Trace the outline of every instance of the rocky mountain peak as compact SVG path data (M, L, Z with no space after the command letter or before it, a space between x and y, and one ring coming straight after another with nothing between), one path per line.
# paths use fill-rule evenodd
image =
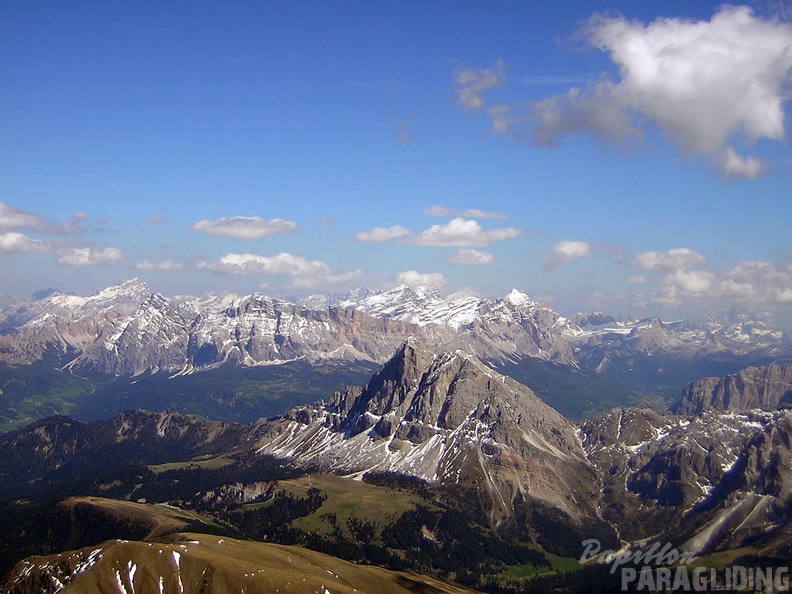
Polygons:
M506 301L517 307L529 307L537 304L526 294L521 292L515 288L510 291L504 298L504 301Z
M529 388L496 372L475 357L458 351L435 355L415 339L407 339L360 393L349 390L337 394L331 403L319 409L304 408L285 417L277 435L261 445L260 452L291 456L303 463L349 475L372 469L410 474L426 480L482 484L491 499L493 518L508 515L514 497L537 498L576 517L594 512L598 479L590 470L573 425L539 399Z
M357 433L368 428L363 417L366 413L379 416L399 412L403 413L420 385L423 377L435 358L433 354L411 336L395 351L393 355L372 378L362 392L353 403L344 424L348 431Z

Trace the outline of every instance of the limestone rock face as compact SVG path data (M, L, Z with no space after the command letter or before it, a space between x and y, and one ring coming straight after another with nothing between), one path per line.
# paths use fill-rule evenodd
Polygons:
M719 378L715 377L708 377L691 382L684 387L681 400L675 410L680 414L695 414L705 410L734 411L746 411L756 408L764 410L774 410L786 404L792 404L792 364L787 363L783 365L773 364L761 367L749 367L737 373Z
M585 457L572 424L538 398L529 388L494 371L477 359L459 352L434 355L412 339L403 345L349 404L354 392L339 393L331 402L319 407L305 407L280 419L281 428L260 441L259 452L288 457L306 466L349 475L371 470L400 472L434 482L459 483L479 487L491 500L490 506L493 520L508 514L515 496L537 499L574 517L596 516L600 480Z
M792 354L789 342L765 314L738 312L706 320L663 322L657 318L620 320L602 313L567 318L516 290L494 300L462 295L443 297L437 289L400 287L387 291L359 290L339 299L315 296L295 303L259 294L169 298L153 292L145 283L133 278L86 297L49 292L25 301L0 302L0 363L27 364L49 357L60 367L112 375L137 375L146 372L186 373L226 363L248 366L302 359L312 363L326 360L384 362L411 335L437 353L458 350L499 365L531 358L598 373L614 368L633 369L659 358L681 361L732 357L743 366Z
M778 550L769 536L786 534L791 529L789 493L792 488L792 411L723 412L711 409L690 417L664 415L645 409L618 409L582 422L580 429L584 447L590 461L603 476L601 508L603 518L615 526L623 540L635 542L660 534L669 539L685 539L685 550L700 552L736 548L764 539L768 551Z

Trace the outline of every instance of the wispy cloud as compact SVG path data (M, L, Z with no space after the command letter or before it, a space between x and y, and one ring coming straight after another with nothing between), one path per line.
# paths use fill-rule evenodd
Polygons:
M404 143L408 143L412 142L416 139L416 135L412 128L413 127L413 123L412 119L404 119L397 122L394 134L397 140Z
M591 76L574 76L552 75L536 75L532 76L510 77L515 83L530 86L544 86L561 85L580 84L590 80Z
M507 219L506 215L497 212L480 210L481 209L468 209L459 213L459 216L469 218L497 219Z
M215 236L220 236L241 239L255 239L270 235L292 232L298 229L297 223L280 219L267 220L257 217L238 216L229 218L224 217L213 221L207 220L201 220L190 226L191 230L202 232Z
M768 166L766 162L756 157L744 157L736 153L733 147L729 146L718 159L716 165L727 177L745 177L751 179L755 179L763 174L768 170Z
M495 256L490 253L468 248L461 248L456 251L450 259L450 261L461 264L470 265L488 265L495 262Z
M443 217L455 215L456 211L441 204L437 204L424 209L424 213L430 216L437 217Z
M152 262L147 259L135 263L135 268L139 270L175 271L184 269L183 264L172 260L165 260L157 262Z
M455 70L454 79L457 89L457 100L462 107L468 110L474 110L481 109L485 103L483 95L488 90L502 85L505 76L506 66L502 60L498 60L493 68L481 69L465 67L460 67Z
M399 225L386 228L380 227L375 227L369 231L359 232L356 235L356 239L361 242L382 242L406 236L411 234L411 231Z
M144 221L150 223L162 223L166 221L166 219L164 216L155 214L151 214L144 217Z
M0 232L23 230L48 235L74 235L84 232L80 224L85 218L85 214L81 212L76 213L65 223L55 222L41 215L12 207L0 201Z
M430 216L437 217L458 216L466 218L495 219L505 219L509 217L499 212L487 211L480 209L468 209L460 211L438 204L424 209L424 213Z

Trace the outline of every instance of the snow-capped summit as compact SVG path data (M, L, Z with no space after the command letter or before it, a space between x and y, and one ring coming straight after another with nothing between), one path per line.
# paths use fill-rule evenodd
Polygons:
M516 289L512 289L503 299L516 306L521 307L528 307L532 306L536 304L529 296L523 293Z
M775 358L792 352L789 342L765 315L736 312L702 321L663 322L658 319L618 320L601 312L567 318L516 289L496 301L462 293L445 297L437 288L400 286L387 290L361 289L342 296L312 297L297 303L262 295L209 294L199 298L156 296L144 282L133 278L84 297L55 292L25 301L8 301L0 310L0 361L31 364L46 353L60 353L62 365L91 366L102 373L139 373L148 369L181 372L228 362L249 366L299 359L384 361L405 338L412 335L434 350L460 350L497 363L535 358L598 372L620 357L629 363L634 355L649 357L660 354L686 358L728 353L736 357Z

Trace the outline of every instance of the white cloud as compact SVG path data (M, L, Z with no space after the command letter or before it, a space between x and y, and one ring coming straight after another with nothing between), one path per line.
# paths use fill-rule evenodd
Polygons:
M0 235L0 252L27 253L43 253L52 251L53 247L51 243L36 239L31 238L23 234L16 232L9 232Z
M439 273L420 273L414 270L409 270L398 273L396 283L406 285L412 288L424 286L429 286L437 288L442 288L447 282L443 274Z
M85 218L84 213L79 212L72 216L68 223L57 223L37 214L11 207L0 201L0 232L12 231L21 229L51 235L68 235L81 233L82 229L79 225Z
M649 281L643 276L639 275L635 276L632 276L627 279L627 282L631 284L645 284Z
M381 242L410 235L412 232L399 225L398 225L387 228L376 227L369 231L356 233L356 240L363 242Z
M161 215L153 214L149 215L144 216L144 221L150 223L162 223L166 221L165 217Z
M573 260L590 256L592 252L592 246L588 242L569 240L565 240L552 245L550 253L545 261L545 267L554 267Z
M405 242L415 245L449 247L481 247L499 241L520 236L522 231L515 228L506 228L486 230L476 221L459 217L453 219L444 225L435 225Z
M737 152L730 145L717 161L716 159L716 164L726 176L731 177L735 176L755 179L767 171L767 164L762 160L755 157L744 157L736 153Z
M291 278L294 287L312 287L321 284L340 284L348 282L360 277L362 273L358 270L340 273L333 271L326 263L316 260L308 260L303 257L282 252L274 256L262 256L248 253L244 254L228 253L213 263L203 262L199 264L198 268L222 274L256 276L261 275L284 276Z
M254 239L270 235L291 232L297 230L298 226L295 222L278 219L267 220L256 217L249 217L240 216L229 218L221 218L214 221L202 220L190 226L191 230L207 233L211 235L229 237L240 239Z
M493 254L473 249L466 249L458 249L450 259L452 262L470 265L487 265L495 262L495 257Z
M17 229L35 229L41 226L44 221L43 217L29 212L13 208L0 201L0 231L7 231Z
M590 43L607 54L619 70L616 81L605 75L585 88L573 87L566 92L534 103L526 111L516 104L503 106L491 114L495 131L529 138L537 144L553 145L569 133L591 133L610 141L640 141L645 127L656 125L683 155L726 155L715 162L730 175L757 176L764 170L764 164L757 159L728 155L727 144L734 136L743 136L749 143L759 139L782 140L784 136L784 103L792 61L792 24L755 16L749 7L723 5L709 21L660 18L648 24L610 16L594 16L584 31Z
M75 266L89 266L117 262L123 257L123 253L120 249L112 247L108 247L101 251L94 250L87 248L73 248L63 252L57 261L60 264Z
M704 270L700 268L706 261L705 257L693 251L681 248L667 252L644 252L652 256L645 258L644 264L648 263L651 268L643 267L648 270L656 270L662 273L660 280L660 290L650 296L652 302L662 305L678 305L687 300L694 299L698 300L705 299L715 302L750 304L764 306L772 304L783 305L789 303L789 298L792 293L792 265L775 263L770 261L740 261L733 268L724 270ZM671 252L675 252L665 259L656 254L668 256ZM636 257L635 264L641 266Z
M664 252L649 251L637 254L634 260L637 265L645 270L684 270L696 266L705 264L707 260L702 254L688 248L674 248Z
M147 260L140 261L135 264L135 268L139 270L150 270L173 271L180 270L184 267L181 263L169 260L154 263Z
M667 285L672 285L685 293L700 294L711 290L716 282L716 275L710 272L698 270L691 271L681 270L676 270L671 274L667 275L664 281Z
M456 68L454 79L457 86L457 95L458 103L468 110L473 110L482 108L485 102L483 96L484 92L494 87L502 85L505 76L506 66L503 61L498 60L492 69Z

